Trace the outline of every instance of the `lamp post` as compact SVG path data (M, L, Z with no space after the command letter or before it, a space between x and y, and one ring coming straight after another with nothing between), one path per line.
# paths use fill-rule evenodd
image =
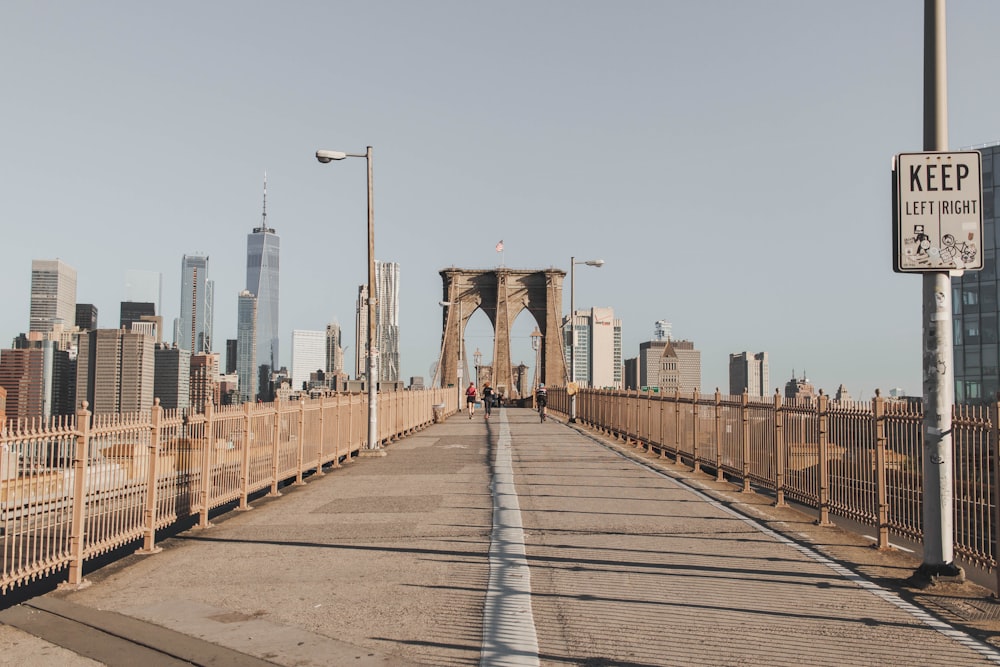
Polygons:
M368 331L366 369L366 378L368 387L369 413L368 439L366 449L370 452L381 452L377 421L377 385L378 381L377 366L377 351L375 341L375 329L377 294L375 280L374 231L372 152L372 147L368 146L365 153L349 153L326 150L316 150L316 159L321 163L328 163L334 160L342 160L348 157L361 157L366 159L367 167L368 246L368 283L367 287L368 317Z
M457 391L457 409L460 413L462 406L461 402L464 389L463 384L463 348L464 344L462 332L462 306L461 299L455 302L445 301L439 301L439 305L445 307L450 307L457 304L459 312L457 324L458 336L458 356L457 379L456 383Z
M575 328L575 267L578 263L599 268L605 263L602 259L576 261L575 257L571 257L571 266L570 323L570 381L575 384L576 380L575 365L576 367L575 350L576 335ZM570 395L570 413L569 420L572 424L576 422L576 392L572 391ZM569 392L571 387L567 387Z
M475 373L474 380L478 388L480 382L480 378L479 371L482 359L482 355L481 351L477 347L474 353L474 359Z
M543 335L536 326L532 333L530 334L531 342L531 347L535 354L535 363L533 376L532 391L533 397L538 385L540 358L541 342Z

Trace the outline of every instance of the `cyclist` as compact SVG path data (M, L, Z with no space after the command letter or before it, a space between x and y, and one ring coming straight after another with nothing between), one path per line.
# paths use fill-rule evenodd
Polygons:
M488 381L484 383L481 391L485 413L485 418L487 421L490 417L494 399L496 394Z
M544 422L545 420L547 409L546 410L547 402L547 391L543 382L537 386L535 400L540 417L540 421Z
M470 421L473 417L477 395L477 389L474 383L470 381L469 385L465 392L466 396L468 413Z

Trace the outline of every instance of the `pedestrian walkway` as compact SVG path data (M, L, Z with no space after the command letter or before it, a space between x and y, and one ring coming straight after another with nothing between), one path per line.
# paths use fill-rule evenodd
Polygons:
M88 575L89 588L55 592L31 606L3 611L0 619L45 636L44 613L80 618L91 632L59 630L39 640L11 627L0 628L0 664L125 665L102 649L98 628L159 653L146 664L219 664L332 665L563 665L612 666L693 665L1000 664L1000 653L989 643L996 629L989 623L954 622L938 608L933 616L911 602L926 598L881 586L904 578L915 564L899 553L880 553L840 529L817 527L794 510L769 508L767 499L648 458L625 445L607 442L586 430L551 419L541 424L532 410L504 408L488 421L460 414L389 446L386 458L363 458L253 504L255 509L218 517L213 527L163 540L161 554L132 557ZM927 599L976 596L966 590L923 594Z

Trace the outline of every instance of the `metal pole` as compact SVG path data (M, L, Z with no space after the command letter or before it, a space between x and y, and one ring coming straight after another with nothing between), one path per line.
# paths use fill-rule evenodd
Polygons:
M963 570L954 564L953 536L952 461L952 407L954 400L953 337L950 275L946 270L923 274L922 314L923 318L923 393L924 397L923 504L924 561L915 575L927 579L941 576L964 578ZM925 0L924 61L924 151L945 151L948 145L946 55L945 0Z
M570 365L570 382L576 382L575 363L575 270L575 257L571 257L571 292L570 315L570 350L571 354ZM569 419L570 423L576 423L576 393L570 394Z
M380 449L379 445L377 415L377 384L378 384L375 331L376 306L377 300L375 273L374 230L373 191L372 147L368 146L366 150L367 177L368 217L368 352L366 368L368 382L369 420L367 450L374 451Z
M459 314L457 323L458 335L458 358L457 379L456 383L457 391L457 410L460 414L465 407L462 402L464 391L463 383L464 381L464 361L463 354L464 338L462 326L462 306L460 298L457 301Z

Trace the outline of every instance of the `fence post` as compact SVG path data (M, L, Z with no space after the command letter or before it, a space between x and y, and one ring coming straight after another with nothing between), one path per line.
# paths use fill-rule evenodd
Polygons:
M877 549L882 550L890 549L888 527L888 512L886 478L885 400L880 394L880 390L876 389L875 396L872 400L872 410L875 439L876 461L876 490L877 494L878 534Z
M248 402L244 404L244 423L242 443L243 449L241 458L240 471L241 489L239 509L244 512L253 508L248 504L248 499L250 482L249 478L250 472L250 452L252 439L254 435L252 427L252 411L255 404Z
M73 461L74 481L70 535L70 559L68 574L68 585L72 587L85 587L82 575L84 555L84 541L86 473L91 421L91 414L88 410L88 402L84 401L77 413L77 438Z
M319 427L317 457L317 462L314 476L321 477L326 474L323 469L323 461L324 439L326 435L325 428L326 396L324 393L319 400Z
M1000 426L998 422L1000 418L1000 393L998 393L991 402L990 411L990 451L992 455L992 469L989 477L992 485L994 508L994 535L1000 535L1000 480L998 476L1000 472ZM997 549L993 545L993 567L996 578L994 586L994 597L1000 596L1000 558L997 553Z
M157 493L157 467L160 449L160 434L162 415L162 409L159 398L155 398L151 411L151 424L150 441L147 447L148 461L147 465L146 502L144 513L143 546L135 553L146 555L158 553L162 550L155 545L155 541Z
M742 478L743 484L742 493L751 493L750 476L750 434L749 411L748 405L749 401L749 396L748 392L745 388L741 398L741 407L740 411L742 424L741 433L742 461Z
M674 440L673 444L675 455L675 464L679 466L682 462L681 449L681 436L680 397L679 387L675 389L674 405L675 415Z
M697 473L701 472L699 457L699 410L699 406L698 402L700 394L697 388L694 388L692 396L692 444L693 472Z
M828 417L829 398L821 389L817 402L819 450L819 517L816 525L827 526L833 525L829 518L830 502L830 483Z
M776 494L775 507L783 507L787 505L784 497L785 475L785 447L783 427L783 417L782 400L780 395L776 389L774 397L775 456L776 460L775 473L775 488Z
M716 454L716 481L720 482L724 481L724 477L722 467L722 424L721 401L721 394L717 386L715 393L715 432Z
M201 480L200 501L201 508L198 527L204 529L211 527L209 520L209 514L211 503L211 494L214 471L215 436L214 425L214 402L210 399L205 402L205 431L202 438L203 446L201 468Z
M278 488L279 482L280 443L281 423L281 406L282 402L280 396L276 396L274 402L272 403L274 411L274 420L272 430L272 475L271 486L268 497L279 497L282 495Z
M305 436L304 429L305 399L301 397L299 401L298 422L298 431L297 466L296 478L294 485L298 486L305 485L303 478L304 452L304 444Z

